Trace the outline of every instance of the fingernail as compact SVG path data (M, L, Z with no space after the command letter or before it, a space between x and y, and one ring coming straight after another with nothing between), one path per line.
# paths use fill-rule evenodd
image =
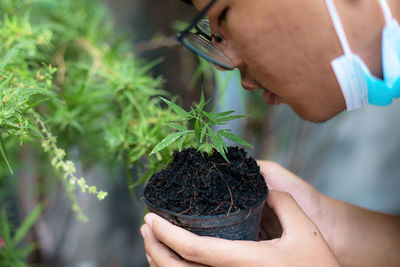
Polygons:
M152 218L150 214L147 214L144 219L146 223L147 224L148 224L151 229L152 227Z
M146 257L149 264L150 264L152 260L150 256L146 253Z
M146 233L145 229L145 225L144 225L140 228L140 232L143 238L145 238Z

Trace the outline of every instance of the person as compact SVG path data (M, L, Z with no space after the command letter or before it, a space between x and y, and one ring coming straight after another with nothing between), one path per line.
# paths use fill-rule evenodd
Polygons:
M264 101L272 105L287 103L301 118L315 122L326 121L343 111L356 109L368 104L383 106L388 105L400 97L400 28L397 22L400 18L400 0L307 0L303 1L281 0L277 1L261 0L183 0L191 3L199 10L207 14L210 27L210 41L216 50L211 52L197 47L189 29L178 38L181 42L222 69L238 68L241 72L242 86L248 90L264 90ZM250 241L232 241L209 237L201 237L173 225L154 214L148 214L141 229L147 258L151 266L364 266L400 266L400 217L367 210L323 195L299 177L273 162L259 161L260 168L271 191L267 199L266 211L271 207L279 220L283 234L270 240ZM261 230L269 229L267 223L262 221Z

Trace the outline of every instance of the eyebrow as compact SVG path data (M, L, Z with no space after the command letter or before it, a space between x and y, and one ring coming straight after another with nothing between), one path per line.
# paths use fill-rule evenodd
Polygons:
M220 26L225 18L226 16L227 10L228 12L228 7L226 7L221 13L218 17L218 26Z

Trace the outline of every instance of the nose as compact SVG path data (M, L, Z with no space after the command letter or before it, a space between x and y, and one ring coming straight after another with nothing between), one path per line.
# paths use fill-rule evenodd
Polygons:
M224 50L224 54L230 59L235 69L236 68L240 68L244 63L243 59L242 59L237 50L235 46L232 42L228 42L227 46Z
M241 86L247 90L256 90L261 88L261 87L249 74L247 70L247 66L233 43L229 41L230 42L226 42L224 46L220 48L224 55L228 57L233 65L233 69L238 68L241 74ZM215 65L218 70L225 71L229 70L231 69L226 69Z
M233 66L233 68L231 69L239 68L240 70L244 63L242 59L236 49L236 48L232 42L225 42L225 45L223 46L215 46L227 57L228 57L231 62ZM215 66L218 70L225 71L232 70L230 69L226 69L216 65Z

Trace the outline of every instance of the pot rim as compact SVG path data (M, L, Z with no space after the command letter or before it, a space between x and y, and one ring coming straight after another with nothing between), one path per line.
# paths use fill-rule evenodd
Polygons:
M161 211L176 217L184 218L189 219L216 219L224 217L234 217L238 215L242 215L243 213L247 213L249 214L257 207L264 202L269 194L269 189L270 188L266 187L266 192L263 198L250 207L249 208L233 212L233 213L226 214L212 215L202 215L198 216L181 214L165 209L157 207L149 202L145 196L143 199L146 204L147 205L153 209Z

